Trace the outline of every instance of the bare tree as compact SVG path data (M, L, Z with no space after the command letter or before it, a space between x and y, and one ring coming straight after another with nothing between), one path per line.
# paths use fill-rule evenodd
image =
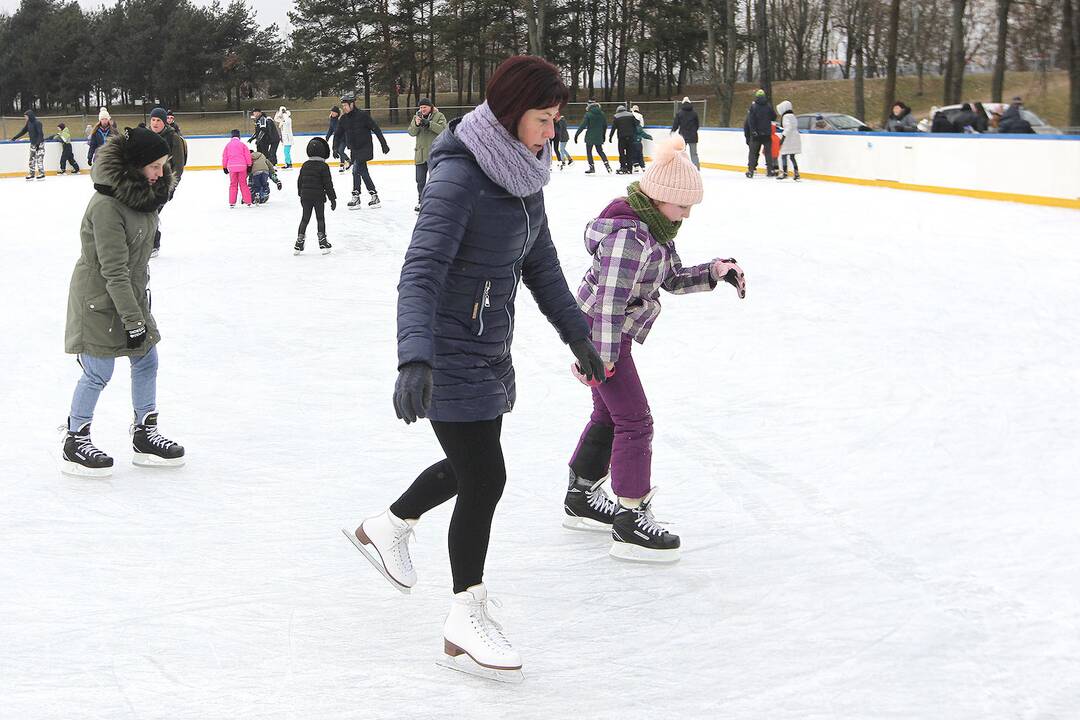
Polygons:
M890 6L888 35L886 55L886 79L883 104L882 125L887 121L891 111L892 104L895 100L898 44L898 31L900 19L900 0L891 0Z
M765 91L768 98L772 102L771 69L769 54L769 35L768 31L767 0L757 0L757 39L758 47L760 87Z
M1002 102L1004 81L1006 66L1007 44L1007 26L1011 0L996 0L997 33L996 48L992 82L991 100L995 102ZM1069 4L1070 0L1065 0L1065 4Z
M963 95L963 79L966 60L964 30L964 17L967 0L951 0L952 9L951 26L951 34L949 46L949 56L946 68L944 94L943 100L946 105L960 102Z

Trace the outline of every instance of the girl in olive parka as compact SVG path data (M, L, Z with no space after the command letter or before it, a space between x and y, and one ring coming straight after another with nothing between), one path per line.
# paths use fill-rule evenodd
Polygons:
M94 446L90 438L90 425L99 395L111 378L116 357L130 357L132 398L135 414L133 429L134 464L151 466L183 464L184 449L157 432L156 391L158 329L150 310L147 269L158 223L157 208L166 201L175 184L166 141L146 128L127 129L109 140L96 154L91 176L96 191L89 202L80 227L81 253L73 271L69 293L65 339L65 352L76 354L83 372L73 397L62 455L62 471L73 475L110 476L114 460Z

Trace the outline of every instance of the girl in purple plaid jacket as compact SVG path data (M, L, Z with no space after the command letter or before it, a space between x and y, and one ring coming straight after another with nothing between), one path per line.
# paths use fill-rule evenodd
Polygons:
M564 527L612 533L611 555L621 559L649 562L677 562L681 539L657 524L649 507L655 491L650 485L652 420L648 402L631 354L632 341L643 342L660 312L659 290L680 294L713 290L721 280L734 285L740 298L745 297L745 277L734 259L721 259L684 269L674 246L674 238L692 206L701 202L703 194L701 175L684 151L685 141L678 135L657 143L654 160L639 182L629 185L627 197L614 199L586 230L584 243L594 259L579 288L577 301L591 328L591 336L609 374L605 383L590 383L594 409L570 461L569 487L564 505ZM616 501L610 500L601 486L609 470Z

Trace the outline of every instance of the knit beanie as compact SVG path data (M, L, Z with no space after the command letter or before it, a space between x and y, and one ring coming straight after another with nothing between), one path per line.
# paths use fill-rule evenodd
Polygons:
M325 160L330 157L330 149L326 140L322 137L316 136L311 139L307 145L306 150L308 157L319 157Z
M419 106L423 106L425 105L433 107L433 103L430 99L425 97L420 99L417 104L419 108Z
M686 143L682 137L676 134L653 143L652 162L642 177L640 183L641 191L654 200L681 205L691 205L700 203L703 198L703 187L700 173L685 152Z
M98 116L99 122L111 119L111 117L108 111L105 107L101 107Z
M165 109L160 107L156 107L150 112L149 117L152 118L159 118L162 122L166 122L167 118L167 114Z
M126 141L123 150L124 160L135 167L142 168L157 160L170 154L170 149L166 141L158 134L145 127L125 128Z
M241 135L239 129L232 129L230 135L234 138L239 138Z

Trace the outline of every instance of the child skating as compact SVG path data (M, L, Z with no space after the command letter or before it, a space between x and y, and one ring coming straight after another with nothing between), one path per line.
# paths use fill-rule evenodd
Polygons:
M801 138L796 117L793 111L791 102L786 100L778 105L777 110L781 117L781 124L782 130L780 150L781 171L777 179L782 180L788 178L787 166L789 157L793 168L794 180L799 181L801 176L795 155L801 153Z
M232 129L231 138L224 148L222 158L222 166L224 173L230 177L229 198L229 207L234 209L239 191L243 204L248 207L252 207L252 195L247 182L247 175L252 165L252 156L249 150L240 138L240 129Z
M59 170L56 175L64 175L70 165L70 174L79 174L80 170L79 166L74 157L70 131L62 121L57 126L58 131L47 139L57 141L61 143L62 147Z
M611 532L610 555L622 559L646 562L673 562L679 559L680 538L657 523L652 514L651 453L653 419L631 352L632 341L643 343L660 312L659 290L680 294L713 290L721 280L734 285L740 298L745 296L745 279L734 259L721 259L684 269L673 243L683 220L689 217L692 206L703 200L701 175L685 152L685 141L678 135L654 143L654 160L640 180L627 187L628 195L613 200L586 230L585 241L593 260L578 290L578 303L591 329L591 338L604 362L609 377L604 384L591 383L594 409L570 461L569 485L564 505L564 526L571 529ZM609 471L616 502L609 499L601 486Z
M336 194L327 161L330 156L330 148L326 140L320 137L314 137L309 142L306 149L309 159L302 165L297 182L297 188L302 207L302 215L294 248L294 255L299 255L305 248L305 235L313 210L316 217L319 247L323 254L330 254L331 244L327 241L325 218L325 202L329 199L332 212L337 209Z
M268 200L270 192L270 181L272 174L272 166L268 158L257 150L250 150L250 163L251 194L255 204L264 204ZM281 189L279 184L278 189Z

